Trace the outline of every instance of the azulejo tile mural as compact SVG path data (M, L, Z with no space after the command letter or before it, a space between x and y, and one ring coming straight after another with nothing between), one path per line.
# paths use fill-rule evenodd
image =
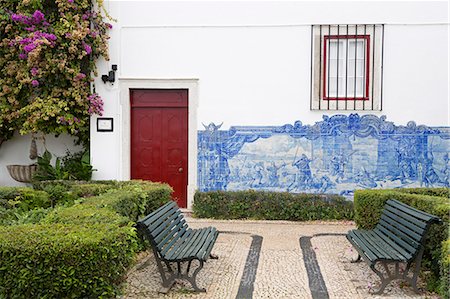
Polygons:
M198 133L198 177L200 191L221 190L239 190L252 189L261 190L318 193L331 193L352 196L354 189L369 188L379 188L449 186L450 172L450 128L418 125L411 121L405 126L397 126L382 116L350 114L344 115L323 116L323 120L311 125L304 125L299 121L281 126L235 126L227 130L220 130L221 125L210 124Z

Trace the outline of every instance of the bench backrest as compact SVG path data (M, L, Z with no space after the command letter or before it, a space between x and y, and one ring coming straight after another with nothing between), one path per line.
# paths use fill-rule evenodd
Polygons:
M188 226L179 208L175 202L171 201L137 222L137 227L151 243L153 248L161 255L164 255L167 250L188 230Z
M406 257L409 261L415 258L423 244L424 238L425 238L429 227L432 223L441 221L438 217L416 209L396 200L388 200L385 206L378 224L375 229L378 234L382 234L385 238L389 238L392 242L393 246Z

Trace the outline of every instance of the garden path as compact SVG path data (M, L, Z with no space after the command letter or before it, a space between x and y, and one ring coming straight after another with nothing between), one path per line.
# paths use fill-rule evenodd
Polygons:
M257 298L369 298L434 298L429 294L415 294L410 287L399 282L395 282L388 286L382 296L370 295L369 290L379 280L365 263L349 263L355 254L344 234L355 226L352 222L316 222L262 221L223 220L198 219L187 217L187 221L192 228L215 226L221 232L212 253L219 255L219 260L208 260L198 277L198 286L207 288L207 293L191 293L189 285L181 283L175 285L167 295L158 294L161 282L152 253L146 252L141 254L137 264L128 274L123 299L152 298L196 298L200 299Z

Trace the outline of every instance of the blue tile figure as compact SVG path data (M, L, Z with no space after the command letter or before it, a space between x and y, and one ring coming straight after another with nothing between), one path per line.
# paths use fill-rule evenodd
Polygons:
M302 154L300 158L295 161L292 165L293 166L297 167L297 172L295 181L292 185L296 184L298 189L307 189L311 186L312 180L312 176L310 167L310 163L313 162L304 154Z
M398 126L386 120L385 116L349 114L343 115L323 116L323 120L311 125L304 125L299 121L281 126L235 126L227 130L220 130L221 125L210 124L198 133L198 167L199 189L203 191L214 190L242 190L249 189L296 192L327 193L336 193L351 196L356 188L385 188L431 186L442 186L449 187L450 167L449 163L450 127L433 128L409 122L406 126Z

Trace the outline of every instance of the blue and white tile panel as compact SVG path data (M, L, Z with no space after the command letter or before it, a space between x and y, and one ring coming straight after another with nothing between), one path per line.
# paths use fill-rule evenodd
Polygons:
M449 186L450 168L450 127L430 127L416 124L412 121L405 126L398 126L386 120L385 116L349 114L345 115L323 116L323 120L312 125L303 125L300 121L282 126L235 126L227 130L220 130L220 126L211 123L198 133L198 171L199 191L218 190L243 190L247 189L317 193L331 193L351 196L355 189L380 188Z

